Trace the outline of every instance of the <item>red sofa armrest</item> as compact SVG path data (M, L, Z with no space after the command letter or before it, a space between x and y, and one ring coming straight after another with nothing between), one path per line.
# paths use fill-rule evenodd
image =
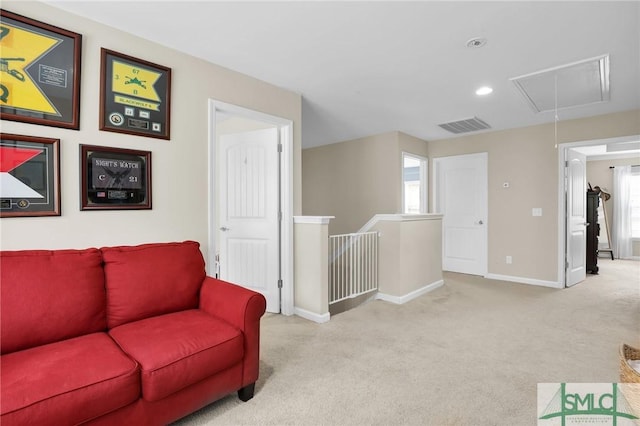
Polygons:
M263 295L243 287L207 276L201 286L199 307L202 311L219 318L238 328L243 332L244 338L245 355L243 361L243 372L242 387L246 386L256 382L259 370L260 320L266 309L266 300Z

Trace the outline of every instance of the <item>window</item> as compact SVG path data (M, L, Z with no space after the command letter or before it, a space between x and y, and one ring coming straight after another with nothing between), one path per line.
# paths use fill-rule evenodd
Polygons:
M640 239L640 167L632 167L630 183L630 200L631 222L632 238Z
M402 183L403 213L408 214L423 214L427 212L427 159L422 157L406 153L402 153Z

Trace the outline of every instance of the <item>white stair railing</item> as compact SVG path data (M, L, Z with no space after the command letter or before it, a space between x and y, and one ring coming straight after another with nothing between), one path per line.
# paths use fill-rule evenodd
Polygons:
M329 236L329 304L335 303L378 290L378 232L364 232Z

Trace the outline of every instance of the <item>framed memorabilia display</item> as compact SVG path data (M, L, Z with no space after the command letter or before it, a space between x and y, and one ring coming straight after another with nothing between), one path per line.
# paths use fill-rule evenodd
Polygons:
M151 152L117 148L84 145L80 145L81 181L81 210L146 209L151 209Z
M60 216L61 212L60 191L60 170L59 139L55 139L0 133L0 217Z
M170 101L171 69L109 50L101 48L101 75L100 130L165 139L170 139Z
M0 119L60 127L79 130L80 103L81 35L0 9L0 51L2 52L0 60Z

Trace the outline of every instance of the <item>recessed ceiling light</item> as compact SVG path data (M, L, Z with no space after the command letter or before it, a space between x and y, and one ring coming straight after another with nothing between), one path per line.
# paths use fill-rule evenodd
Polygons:
M492 88L487 86L484 86L477 89L475 93L480 96L484 96L489 94L493 92L493 90Z
M476 37L471 39L466 42L466 46L469 48L479 48L483 46L487 43L487 39L485 38Z

